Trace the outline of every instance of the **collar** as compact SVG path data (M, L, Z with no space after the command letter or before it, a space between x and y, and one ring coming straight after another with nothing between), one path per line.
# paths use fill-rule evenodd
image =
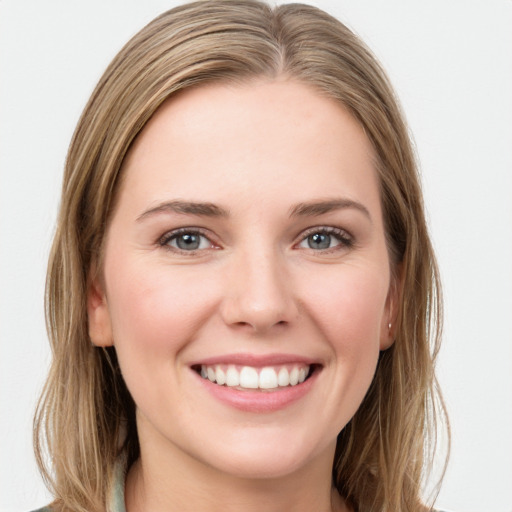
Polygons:
M127 471L125 457L120 457L115 466L114 471L114 483L111 492L109 501L108 512L126 512L125 503L125 487L126 473Z

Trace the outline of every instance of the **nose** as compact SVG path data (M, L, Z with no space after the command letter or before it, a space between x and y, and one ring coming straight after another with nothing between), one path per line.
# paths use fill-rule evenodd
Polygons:
M228 271L229 275L225 282L226 287L221 312L224 322L228 325L234 327L244 327L255 333L264 333L277 326L283 326L294 322L299 316L298 302L294 292L293 281L290 277L282 256L274 254L273 251L258 251L258 253L244 254L237 256Z

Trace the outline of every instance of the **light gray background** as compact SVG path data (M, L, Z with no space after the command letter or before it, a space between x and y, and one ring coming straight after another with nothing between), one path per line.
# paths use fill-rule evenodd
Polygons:
M440 360L440 378L451 416L453 435L452 459L437 506L460 512L512 512L512 0L326 0L314 2L338 17L363 37L384 64L401 98L416 144L421 163L430 225L442 272L446 305L445 343ZM64 156L76 121L101 72L126 40L147 22L177 2L158 0L90 0L81 2L29 0L0 0L0 334L1 338L0 381L0 511L24 512L49 501L37 472L31 449L31 417L49 360L43 314L43 288L46 262L56 215Z

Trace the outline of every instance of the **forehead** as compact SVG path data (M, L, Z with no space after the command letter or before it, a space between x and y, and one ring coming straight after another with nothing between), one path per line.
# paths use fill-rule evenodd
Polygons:
M218 201L238 199L244 201L270 197L299 202L306 199L302 195L323 197L333 193L359 196L378 201L378 186L373 149L362 128L339 102L321 95L310 86L297 82L282 80L233 85L217 84L190 89L169 100L162 105L137 138L123 165L123 188L127 194L137 189L139 195L156 202L172 195L187 199L191 196L196 200Z

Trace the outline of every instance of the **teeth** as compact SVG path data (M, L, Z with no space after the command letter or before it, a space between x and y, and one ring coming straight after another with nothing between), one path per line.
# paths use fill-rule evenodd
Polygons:
M215 371L216 379L217 384L222 385L224 385L226 382L226 375L224 371L218 366Z
M239 387L247 389L274 389L281 387L294 386L305 381L310 371L310 367L306 365L294 365L274 367L264 367L260 369L248 366L238 367L234 365L211 365L213 366L202 365L200 371L202 377L220 385L225 385L228 387Z
M299 380L299 371L297 367L294 367L290 373L290 385L293 386L297 384Z
M226 379L226 385L229 387L236 387L240 385L240 375L236 368L233 366L229 366L227 370Z
M278 380L276 372L273 367L266 367L261 370L259 377L259 387L263 389L272 389L278 387Z
M246 366L241 369L240 375L240 386L245 388L254 389L258 389L259 382L258 373L256 369L251 367Z
M287 369L288 368L282 368L279 370L278 377L278 385L281 386L288 386L290 383L289 373Z

